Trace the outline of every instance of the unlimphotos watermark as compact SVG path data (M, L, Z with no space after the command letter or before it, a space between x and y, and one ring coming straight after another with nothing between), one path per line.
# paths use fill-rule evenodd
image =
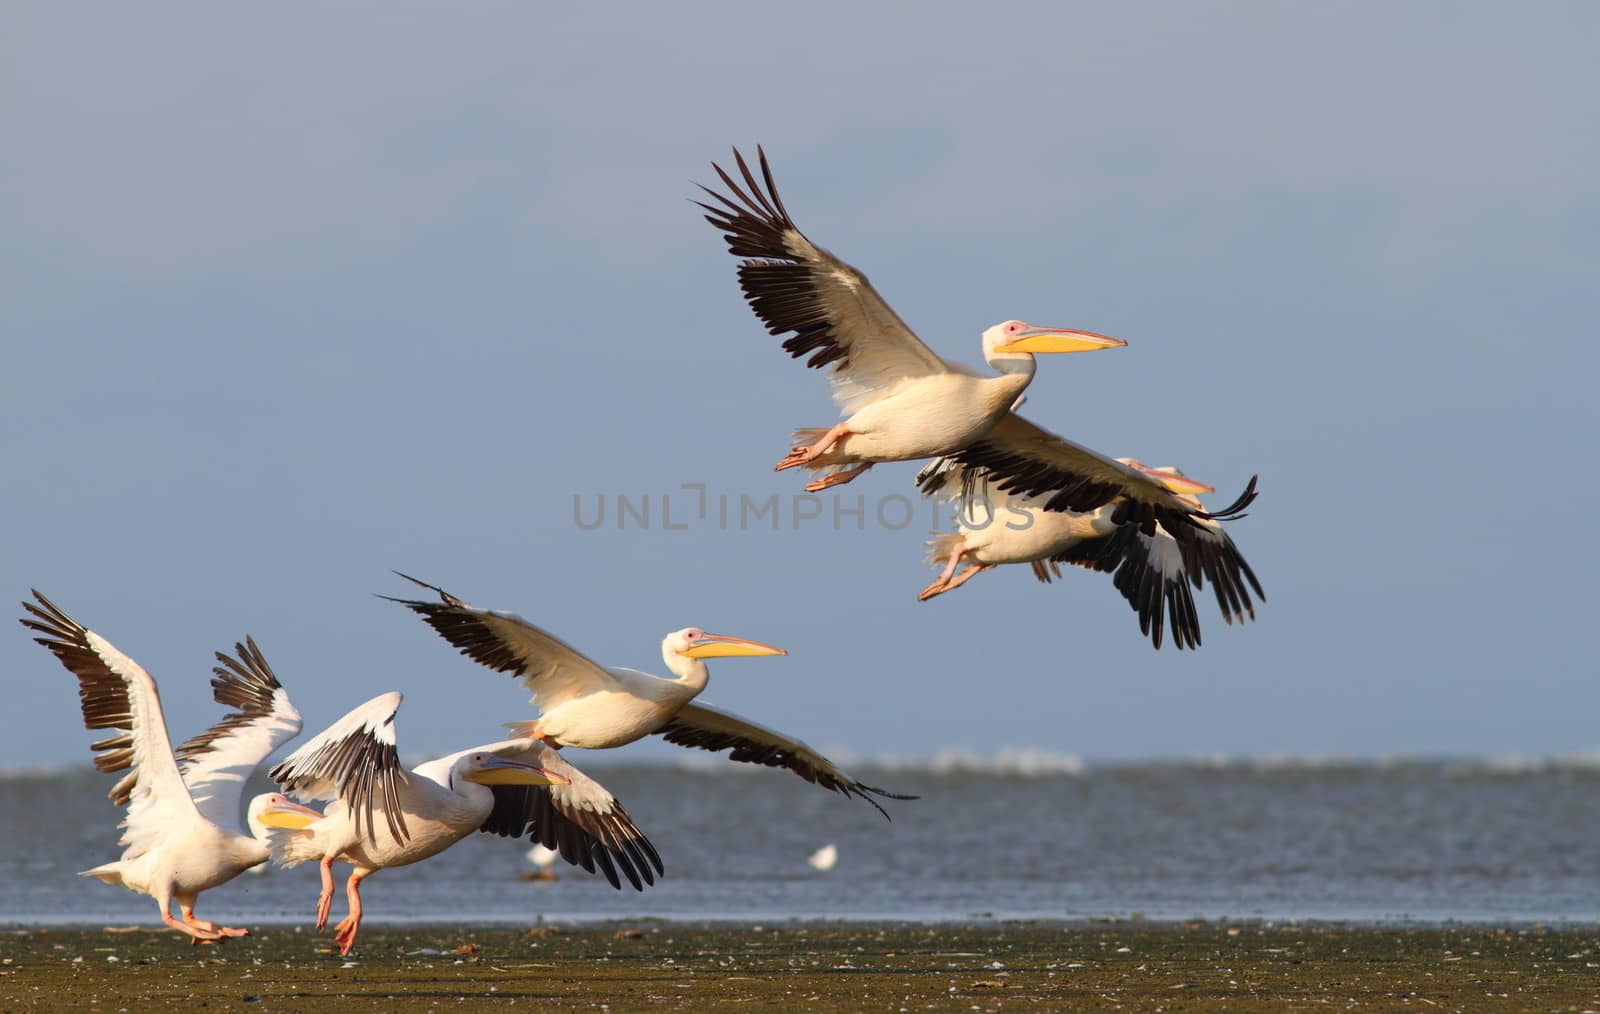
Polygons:
M896 493L878 495L835 493L823 495L806 493L753 495L748 493L714 492L704 483L683 483L677 492L625 494L572 494L572 521L579 530L687 531L692 528L714 527L720 531L793 530L823 526L839 532L849 529L864 531L870 526L895 531L912 527L922 519L929 530L948 525L952 506L942 501ZM1025 530L1033 525L1036 516L1022 505L1006 500L997 505L983 495L972 495L962 502L962 527L977 531L997 523L1014 530Z

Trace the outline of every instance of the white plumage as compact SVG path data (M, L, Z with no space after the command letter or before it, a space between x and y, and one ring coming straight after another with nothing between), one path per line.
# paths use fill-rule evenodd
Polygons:
M300 718L252 639L236 646L236 658L220 653L213 683L215 700L238 709L214 726L172 751L155 681L137 663L34 590L35 602L22 603L29 615L21 620L78 680L85 727L114 730L111 736L93 744L99 771L127 771L109 793L113 801L127 806L120 858L83 873L154 898L165 924L203 943L248 933L194 916L197 895L268 859L261 814L281 797L262 795L252 800L247 818L252 835L236 832L243 781L272 751L299 732ZM181 919L170 912L173 900L178 901Z
M982 437L1019 402L1036 371L1035 354L1086 351L1124 346L1127 342L1086 331L1040 327L1013 319L991 327L982 336L984 359L1000 375L991 377L942 358L921 341L857 270L812 243L795 225L778 196L766 155L758 149L762 182L758 182L740 153L733 153L744 187L719 166L712 165L729 193L702 188L717 204L702 204L709 222L724 233L730 252L742 258L737 275L748 302L773 335L790 334L782 346L795 357L810 355L807 366L829 368L832 393L847 419L832 427L796 430L794 450L777 464L778 470L799 466L826 474L805 487L813 492L849 481L876 463L919 459L951 453Z
M476 830L516 837L527 833L593 873L597 867L618 887L620 870L638 890L664 870L657 852L610 793L540 742L521 738L464 749L405 771L397 761L395 719L403 697L391 691L357 707L274 768L271 775L287 792L307 800L330 800L323 814L300 807L271 807L264 813L273 859L285 867L318 861L322 886L315 923L320 931L326 924L333 897L332 864L338 860L354 867L347 882L349 915L337 925L335 939L342 955L352 950L363 918L359 884L378 869L410 865L438 854Z
M730 759L788 768L809 782L869 801L883 813L873 797L911 798L863 784L802 741L697 701L709 678L705 658L784 655L784 650L752 641L686 628L669 634L662 642L663 661L676 678L666 679L632 669L604 667L516 614L475 607L433 585L402 574L405 579L439 594L439 602L393 599L415 612L463 654L493 670L512 673L528 688L541 716L532 721L507 724L515 735L537 739L553 747L614 748L655 733L672 743L714 751L731 750Z

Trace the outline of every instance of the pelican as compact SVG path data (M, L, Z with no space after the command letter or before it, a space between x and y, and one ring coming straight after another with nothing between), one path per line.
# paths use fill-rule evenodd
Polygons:
M1174 540L1190 575L1212 583L1225 619L1232 623L1253 615L1253 605L1240 576L1244 574L1259 598L1266 598L1231 542L1217 539L1209 522L1236 520L1256 498L1258 477L1253 475L1237 499L1220 511L1205 511L1193 496L1174 489L1170 476L1124 464L1054 434L1013 413L1002 419L984 438L948 456L953 464L964 467L970 477L982 477L990 490L1030 499L1034 505L1046 511L1088 513L1110 504L1114 506L1109 519L1116 524L1138 524L1150 535L1158 524Z
M332 865L336 860L353 866L346 885L349 913L335 928L335 943L346 956L354 946L362 920L361 881L381 869L410 865L438 854L477 830L516 838L526 832L593 873L597 863L613 885L619 888L618 867L637 890L664 870L657 852L612 795L541 742L525 739L501 741L462 750L406 770L398 763L395 718L404 697L391 691L358 706L276 766L270 775L288 794L304 801L330 800L324 812L296 804L268 806L262 816L274 861L286 867L317 860L322 878L315 928L325 928L334 895Z
M248 806L249 836L235 832L244 780L269 754L300 731L301 719L252 638L235 646L236 658L218 652L213 684L215 701L237 710L172 751L155 680L134 661L34 590L35 602L22 602L29 616L19 622L44 636L35 638L77 677L85 727L115 730L111 736L93 744L96 768L105 772L127 771L108 794L114 803L127 806L122 858L82 873L154 898L165 924L202 944L247 935L248 930L220 925L194 916L198 895L269 859L262 821L266 809L289 802L276 794L257 795ZM177 900L181 917L171 915L171 901Z
M835 426L796 430L793 450L775 466L778 471L798 466L824 475L806 486L811 493L852 480L876 463L922 459L948 454L980 438L1017 405L1036 372L1035 354L1076 352L1123 347L1127 342L1091 332L1034 325L1010 319L982 332L983 358L1000 375L987 376L942 358L921 341L857 270L812 243L794 224L777 193L766 155L757 147L764 190L737 149L733 152L744 188L717 164L712 165L729 194L701 187L717 204L696 203L708 212L706 220L724 233L731 254L742 258L737 274L746 299L774 336L792 332L782 345L795 359L809 354L808 367L830 367L831 392L846 418Z
M1189 587L1203 585L1201 558L1212 561L1212 570L1223 574L1245 613L1254 616L1245 581L1261 596L1260 584L1219 521L1197 516L1193 541L1205 550L1187 555L1163 524L1115 521L1119 505L1116 501L1088 512L1046 511L1026 499L991 490L985 496L986 474L940 458L919 472L917 483L924 493L957 502L955 533L937 533L930 543L929 563L944 566L940 576L917 595L920 602L957 588L978 574L1000 565L1027 563L1042 583L1059 576L1063 562L1114 575L1114 585L1139 615L1140 629L1160 649L1165 624L1179 649L1200 646L1200 626ZM1119 458L1118 463L1154 478L1181 500L1199 510L1198 495L1213 488L1190 479L1175 467L1152 468L1133 458ZM1234 622L1222 585L1217 585L1224 621Z
M730 760L787 768L811 783L870 802L887 819L888 815L873 797L913 799L859 782L804 742L708 705L694 702L709 680L706 658L786 655L783 649L735 637L713 635L693 626L669 633L662 643L662 658L675 679L666 679L628 668L605 668L516 614L477 608L428 583L400 574L402 578L439 594L439 603L386 597L414 611L463 654L493 670L518 676L541 713L537 720L510 724L513 734L536 739L556 749L568 746L591 749L615 748L655 733L674 744L717 752L731 748Z

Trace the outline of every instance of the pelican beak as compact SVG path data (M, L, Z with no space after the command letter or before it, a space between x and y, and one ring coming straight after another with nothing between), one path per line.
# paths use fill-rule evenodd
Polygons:
M542 786L570 784L571 780L564 776L540 767L505 758L495 757L488 761L484 768L469 772L465 776L468 780L485 785L537 785Z
M740 638L706 634L689 647L678 653L685 657L698 659L720 657L781 656L787 654L787 650Z
M1179 474L1163 474L1157 477L1169 491L1179 495L1192 496L1215 492L1215 487L1193 480Z
M1028 353L1066 353L1125 347L1128 343L1124 340L1085 331L1077 330L1030 326L1005 343L994 347L997 352Z
M1153 468L1133 459L1125 459L1125 463L1161 483L1168 491L1181 496L1192 496L1215 492L1215 487L1187 478L1176 467Z
M270 805L260 816L260 823L267 827L293 830L300 830L321 819L323 814L315 810L285 799Z

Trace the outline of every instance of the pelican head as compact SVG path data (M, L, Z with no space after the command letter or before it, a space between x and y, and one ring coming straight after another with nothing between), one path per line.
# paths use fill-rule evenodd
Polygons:
M482 785L533 785L542 786L570 784L570 779L547 769L490 753L475 753L462 758L458 763L457 769L464 779Z
M982 335L985 358L992 363L997 358L1010 358L1041 353L1059 353L1089 351L1127 346L1127 341L1085 331L1037 326L1018 320L1009 320L988 328Z
M779 656L788 654L785 650L757 642L734 637L709 634L699 628L689 627L669 634L663 643L664 654L693 659L721 657Z
M323 818L323 813L299 804L279 793L265 793L253 798L248 808L247 819L253 830L257 828L271 828L300 830ZM257 837L265 837L258 832Z

